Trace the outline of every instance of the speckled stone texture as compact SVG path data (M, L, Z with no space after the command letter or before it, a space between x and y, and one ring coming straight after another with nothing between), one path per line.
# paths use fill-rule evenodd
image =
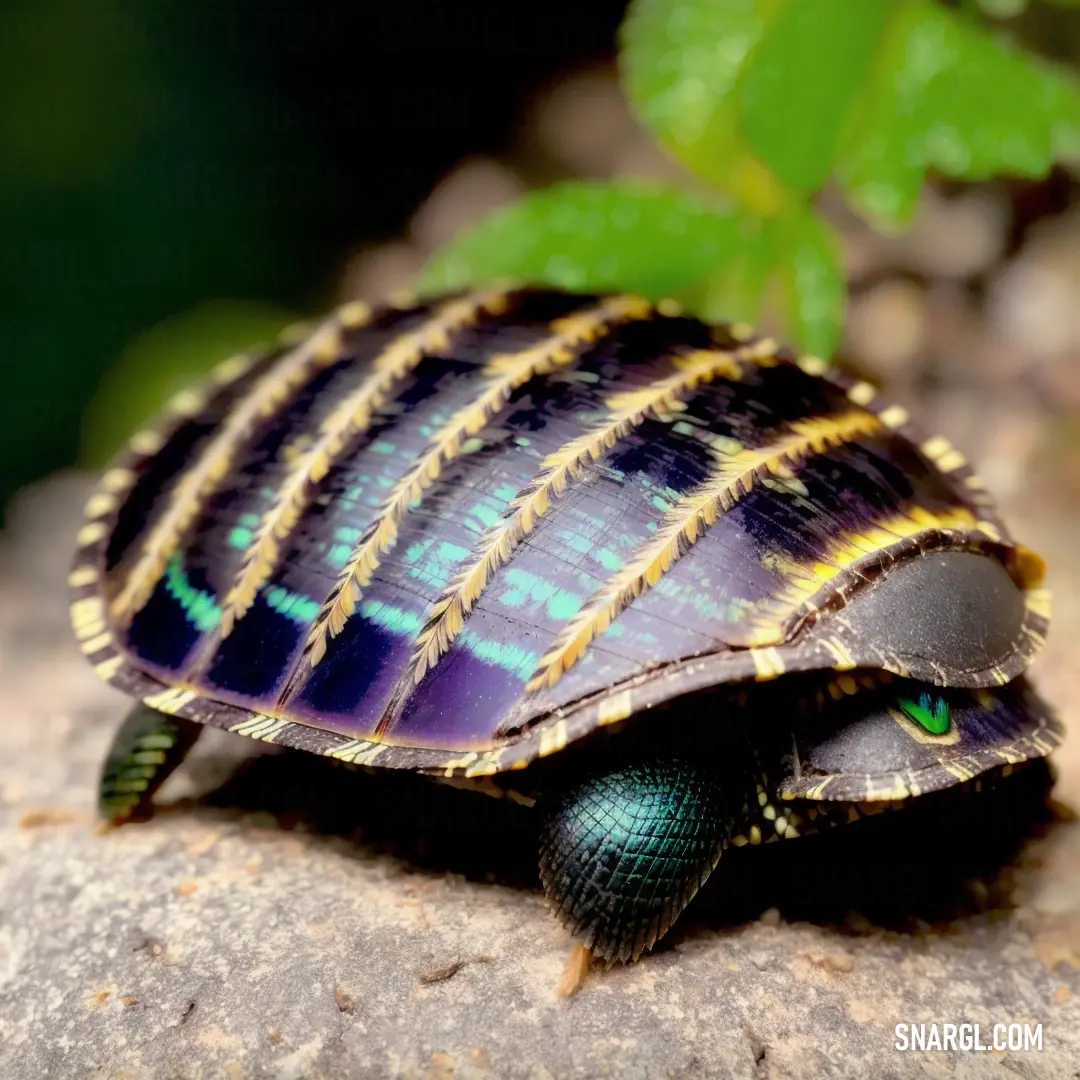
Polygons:
M1080 828L1062 809L1048 818L1025 783L1015 788L1015 809L995 803L962 820L903 815L727 858L663 947L636 967L594 973L569 1001L554 996L570 943L545 908L535 870L535 824L525 809L418 781L371 778L216 733L200 742L195 760L161 792L165 807L152 822L96 836L92 809L97 768L126 702L96 681L68 636L62 579L84 481L56 481L23 503L0 557L0 1058L3 1080L165 1078L530 1077L1075 1077L1080 1067ZM1005 507L1022 538L1043 550L1055 571L1056 622L1036 676L1075 727L1080 714L1074 647L1080 628L1080 522L1027 515L1022 523ZM900 1053L893 1049L895 1023L964 1022L1041 1022L1043 1053ZM1058 803L1080 806L1080 742L1074 731L1059 757Z

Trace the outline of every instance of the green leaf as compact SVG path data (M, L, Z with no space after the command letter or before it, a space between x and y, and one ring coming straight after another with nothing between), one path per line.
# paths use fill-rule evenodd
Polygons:
M532 193L456 237L427 264L417 285L424 292L477 286L507 277L579 291L619 289L632 290L655 299L682 290L724 264L738 248L740 218L731 212L710 208L690 194L627 181L610 183L572 181Z
M788 325L794 338L807 349L823 357L830 357L839 339L846 295L846 279L837 240L821 219L808 207L795 210L782 224L786 244L781 261L783 279L786 286L784 298Z
M701 300L687 304L707 318L754 321L759 317L763 300L767 298L777 301L787 336L801 347L827 359L835 349L841 330L846 292L846 282L837 241L826 225L810 207L795 207L780 216L761 222L754 233L747 232L739 253L703 286Z
M1004 19L1014 18L1023 13L1027 6L1027 0L978 0L979 7L988 16L993 18Z
M766 23L761 0L633 0L621 30L620 67L625 91L637 114L661 144L700 175L725 190L738 190L748 151L739 128L735 90L749 54L764 32ZM767 189L773 183L764 170L749 168L759 186Z
M1055 160L1080 152L1080 85L1064 73L1001 42L977 20L931 0L633 0L623 30L622 70L626 91L639 117L665 146L701 176L735 196L744 208L766 216L785 213L835 172L856 208L882 226L899 227L910 218L928 169L959 178L981 179L1001 172L1042 176Z
M428 263L416 286L425 293L482 286L505 278L581 291L633 290L656 300L672 295L693 312L715 319L754 321L769 284L779 285L790 336L803 347L827 356L833 350L840 328L845 282L832 235L809 208L795 207L778 217L763 219L711 208L686 193L632 183L574 182L534 192L458 236Z
M748 217L742 226L739 248L724 265L697 286L680 294L679 299L691 310L706 318L718 321L756 322L760 315L765 294L779 264L780 256L772 221Z
M1080 90L1076 83L1034 58L1023 56L975 25L965 22L930 0L905 0L889 27L858 115L838 162L837 175L855 206L882 227L898 227L911 218L926 171L931 167L958 178L981 179L1003 172L1035 177L1045 174L1053 161L1080 150Z
M750 144L789 188L809 192L819 188L830 172L852 107L875 59L876 49L896 4L882 0L791 0L765 33L745 71L738 93L740 119Z

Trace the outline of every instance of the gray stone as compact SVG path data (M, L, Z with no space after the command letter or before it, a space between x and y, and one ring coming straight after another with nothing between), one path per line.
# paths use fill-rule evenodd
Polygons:
M1018 848L1006 822L971 838L923 815L876 832L855 828L733 855L660 951L635 966L597 973L569 1000L554 995L571 942L548 913L536 883L529 811L415 779L370 777L224 735L202 741L195 757L162 793L162 809L151 822L98 835L92 811L97 767L126 703L97 683L68 635L57 545L37 545L39 530L68 528L70 515L55 507L22 520L0 566L0 873L0 1077L10 1080L128 1077L275 1080L379 1076L454 1077L739 1077L1074 1077L1080 1066L1080 888L1080 830L1060 820ZM901 1053L894 1049L896 1023L981 1023L985 1041L994 1022L1042 1023L1043 1053ZM1065 697L1076 679L1067 661L1080 619L1062 610L1044 667L1053 692ZM1080 569L1073 522L1025 532L1062 550L1066 592ZM1074 736L1063 752L1058 798L1078 801L1080 753Z

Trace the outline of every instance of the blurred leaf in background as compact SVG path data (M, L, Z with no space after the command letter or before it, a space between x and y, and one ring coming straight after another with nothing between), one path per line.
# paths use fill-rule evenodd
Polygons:
M216 299L235 311L257 300L270 310L248 327L255 338L263 337L277 307L315 312L332 302L346 261L357 248L398 234L422 198L463 154L500 151L514 126L524 92L563 66L609 52L623 0L548 0L542 9L494 0L395 0L219 0L201 5L178 0L10 0L0 8L0 373L0 514L14 489L77 459L83 410L96 394L86 442L92 461L124 438L137 413L152 409L180 369L207 369L236 347L241 324L204 303ZM170 326L180 335L174 356L163 337ZM124 352L149 327L159 327L144 341ZM387 56L401 75L386 78Z
M169 317L136 337L108 369L84 415L79 460L90 468L102 467L116 450L118 438L132 433L172 395L207 372L209 366L235 353L248 352L273 342L282 328L296 321L295 315L268 305L236 301L207 301L188 312Z
M418 285L425 291L460 288L478 280L515 276L532 282L570 289L633 289L655 296L677 291L698 280L716 264L733 257L741 245L739 213L722 206L709 207L691 193L661 189L634 181L598 182L566 182L529 194L468 232L431 261Z
M697 217L665 237L663 228L623 229L629 190L620 181L588 188L589 214L581 219L581 188L567 184L533 196L458 236L429 266L422 283L480 284L494 275L516 275L580 289L636 288L653 297L668 291L705 316L754 319L768 300L796 343L827 356L834 350L841 329L845 284L837 242L810 202L831 176L855 210L881 231L896 232L908 226L929 173L973 181L1004 173L1033 178L1044 175L1055 161L1080 155L1080 85L1073 77L1007 43L971 4L958 10L934 0L634 0L623 25L621 67L625 91L637 115L663 147L691 171ZM681 191L653 189L648 196L652 208L680 206ZM706 238L724 221L724 243L694 245L694 230L704 227Z
M190 309L209 296L275 296L287 291L295 269L284 256L290 238L267 196L296 181L277 166L258 97L241 92L242 68L225 62L237 26L217 19L218 48L201 40L200 29L211 29L196 8L102 0L18 0L0 10L0 139L5 147L0 172L0 271L4 392L0 404L0 498L36 475L72 460L77 452L82 411L104 368L138 332L174 312ZM151 386L164 380L155 362L145 373L128 366L116 398L98 410L91 439L95 457L126 435L136 409L152 404ZM209 323L203 337L210 352L203 370L234 345L228 332L213 342Z

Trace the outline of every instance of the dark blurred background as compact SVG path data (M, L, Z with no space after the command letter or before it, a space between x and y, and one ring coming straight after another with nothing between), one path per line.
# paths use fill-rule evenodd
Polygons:
M84 411L108 370L138 335L168 319L158 338L172 334L173 350L156 362L144 343L142 366L185 366L171 352L210 346L220 353L266 337L296 313L309 313L330 300L350 253L399 231L446 169L465 154L498 153L514 142L529 96L561 71L610 54L625 3L620 0L551 0L540 6L487 0L393 0L7 0L0 10L0 330L0 509L17 487L77 459L81 446L91 465L111 449L105 408L134 410L115 424L120 438L155 391L106 394L82 431ZM139 368L133 362L114 370L114 383ZM168 381L174 372L141 375Z
M12 493L35 479L72 464L97 467L167 394L228 353L271 338L281 326L347 295L376 295L405 283L452 232L529 188L568 176L630 174L680 182L685 178L628 116L611 59L626 0L553 0L541 5L475 0L258 0L6 0L0 14L0 523ZM1080 496L1080 256L1077 176L1061 168L1045 181L929 186L910 234L890 241L872 234L826 189L821 205L840 235L852 291L843 347L901 394L924 403L927 427L943 426L978 460L1003 498L1040 470L1038 454L1050 455ZM1040 1L1002 25L1028 48L1074 65L1080 54L1080 12ZM1015 0L979 0L983 13L1020 6Z

